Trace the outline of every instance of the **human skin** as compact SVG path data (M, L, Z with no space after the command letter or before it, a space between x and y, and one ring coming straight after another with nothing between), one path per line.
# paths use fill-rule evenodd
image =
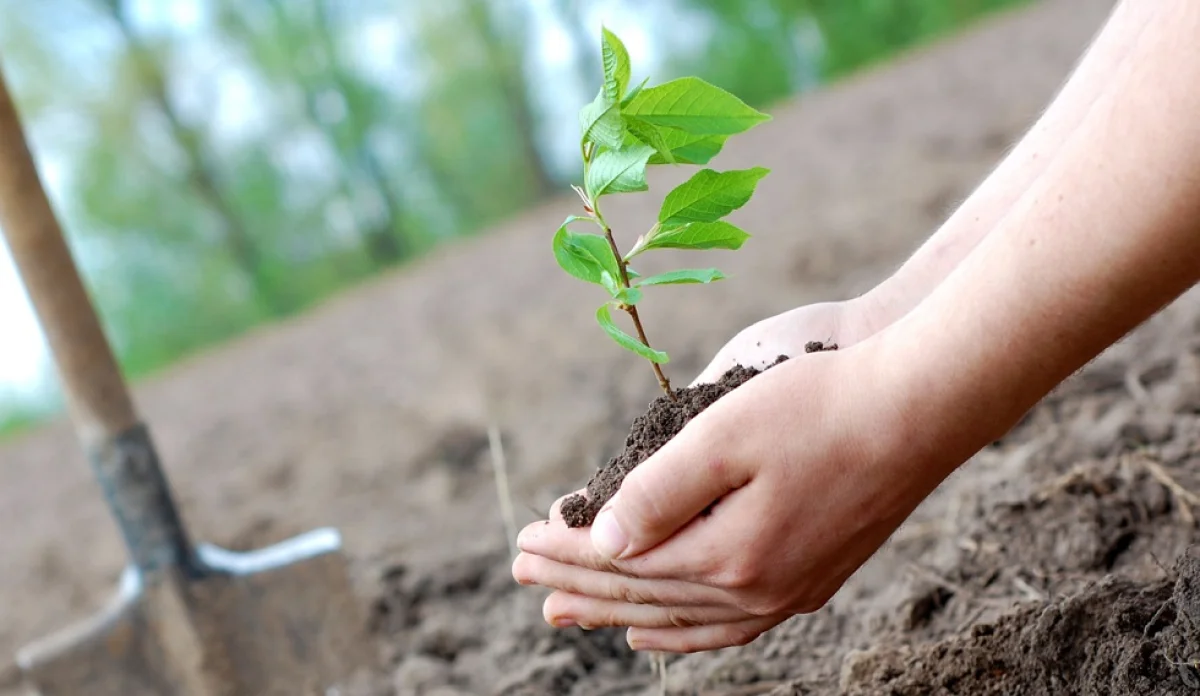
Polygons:
M841 347L849 347L889 326L917 305L966 257L1051 163L1066 140L1088 112L1146 24L1151 2L1124 2L1115 8L1112 16L1084 54L1076 69L1047 109L993 171L935 232L895 273L860 297L841 302L826 302L800 307L755 323L740 332L721 349L693 383L714 382L734 364L762 368L774 362L779 355L797 356L813 337L829 337Z
M1043 141L1053 152L1021 142L1028 157L1008 170L1032 176L1006 204L977 205L980 218L997 205L996 221L971 239L947 233L923 247L928 267L949 269L946 275L915 273L875 296L902 305L920 296L913 307L896 311L883 328L840 350L803 356L762 374L717 402L626 478L619 493L603 509L591 529L568 529L557 514L522 531L513 572L519 582L553 588L543 610L554 625L626 626L633 648L689 652L744 644L790 616L819 609L947 475L1011 426L1055 385L1200 280L1200 92L1200 53L1192 49L1200 28L1200 5L1190 0L1144 0L1121 5L1041 123L1058 137ZM1003 201L1000 184L983 200ZM1065 114L1056 127L1051 114ZM711 515L698 514L715 502Z

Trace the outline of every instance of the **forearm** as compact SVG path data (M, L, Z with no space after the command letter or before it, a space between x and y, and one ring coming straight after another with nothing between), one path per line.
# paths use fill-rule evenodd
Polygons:
M1117 7L1051 105L997 167L930 238L894 274L857 300L876 324L875 330L881 329L907 313L923 299L970 253L1053 162L1063 144L1084 119L1144 28L1155 3L1126 1Z
M1200 280L1200 118L1200 57L1193 43L1200 34L1200 5L1191 0L1157 0L1141 3L1154 14L1119 69L1108 76L1108 85L1044 173L997 226L922 304L880 336L896 359L892 373L918 391L921 402L906 405L909 418L939 424L935 442L924 443L951 455L945 462L961 461L988 441L1004 433L1027 410L1058 383Z

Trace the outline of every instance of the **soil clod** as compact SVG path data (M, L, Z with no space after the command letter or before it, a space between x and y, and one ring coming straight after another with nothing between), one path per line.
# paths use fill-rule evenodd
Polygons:
M567 526L574 528L589 526L605 503L616 493L627 474L647 459L680 432L687 423L722 397L764 371L750 367L736 366L729 370L715 383L698 385L675 390L675 402L664 395L651 403L646 413L635 419L623 451L596 472L588 483L586 495L576 494L563 501L561 511ZM781 356L768 369L786 360L788 356Z

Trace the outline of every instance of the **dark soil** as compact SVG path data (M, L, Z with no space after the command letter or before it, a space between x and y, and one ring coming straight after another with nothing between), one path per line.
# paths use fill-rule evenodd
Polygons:
M780 355L775 362L761 370L751 367L736 366L725 373L717 382L674 390L674 399L663 395L652 402L646 412L635 419L622 451L594 474L586 486L586 494L573 494L564 500L560 510L568 527L576 528L589 526L605 503L614 496L627 474L647 459L678 434L686 424L722 397L762 372L787 360L788 356ZM811 353L837 350L837 344L811 340L805 347L805 353Z
M1195 546L1177 560L1168 577L1143 584L1112 576L1061 600L1024 609L991 622L975 623L968 631L932 645L883 647L851 655L844 667L842 685L846 693L912 695L935 693L956 694L1179 694L1200 690L1200 594L1200 563Z
M616 493L627 474L647 459L678 434L686 424L718 400L763 371L752 367L737 366L726 372L717 382L674 390L674 398L663 395L653 401L646 412L635 419L622 451L594 474L587 484L586 495L574 494L563 501L561 511L567 526L576 528L590 525L604 504ZM786 360L788 356L781 356L769 369Z

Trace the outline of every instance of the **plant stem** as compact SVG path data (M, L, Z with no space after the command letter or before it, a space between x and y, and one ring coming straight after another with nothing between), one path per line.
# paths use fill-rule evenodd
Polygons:
M651 362L652 368L658 380L660 386L669 398L674 402L678 402L678 398L673 391L669 381L658 363ZM626 308L635 326L639 340L649 348L650 344L643 329L636 306L631 305Z
M617 246L611 228L603 222L605 236L617 261L620 274L620 281L625 288L631 287L625 261ZM648 348L652 348L642 325L636 306L632 305L624 305L623 307L630 316L636 329L638 339ZM668 379L658 363L651 361L651 365L660 386L669 398L674 402L678 402L678 398L674 393Z
M625 289L631 287L626 261L617 246L611 229L604 219L599 207L598 200L594 199L590 201L591 212L603 230L607 241L617 262L620 276L619 280ZM658 363L651 361L651 365L660 387L671 401L678 403L679 399L672 390L669 380ZM637 332L637 338L648 348L652 348L641 322L636 306L632 305L622 306L630 316ZM581 149L584 165L584 176L585 182L591 162L592 150L589 143L581 143Z

